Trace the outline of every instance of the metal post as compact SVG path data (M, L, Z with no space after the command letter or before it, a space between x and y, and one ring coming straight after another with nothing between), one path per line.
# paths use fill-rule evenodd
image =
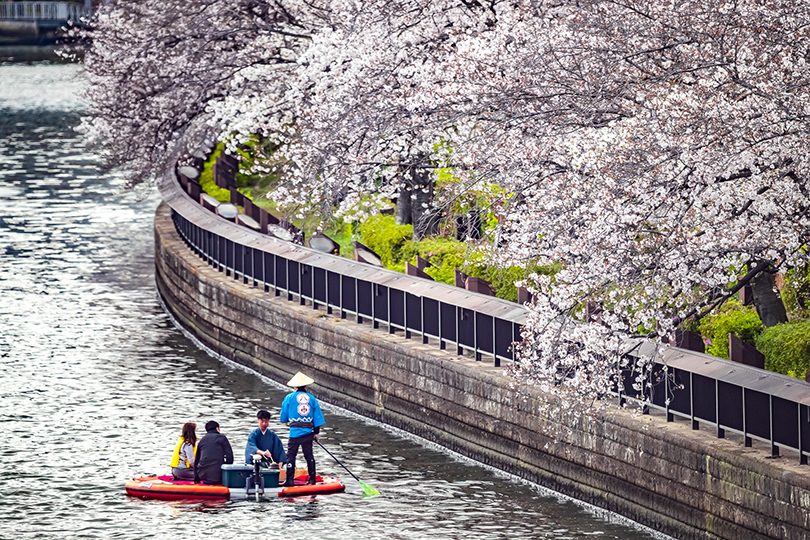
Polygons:
M355 301L355 305L356 323L362 324L363 320L362 315L361 317L359 302L360 298L359 291L359 280L356 278L352 278L354 279Z
M387 311L388 311L387 315L388 333L392 335L395 331L392 324L391 315L391 288L387 286Z
M799 458L799 462L802 466L808 464L808 458L805 453L805 449L803 443L803 434L801 416L801 404L797 402L797 413L798 423L797 427L798 431L798 442Z
M247 261L246 252L248 248L246 246L242 245L242 273L243 283L246 284L248 283L246 268L247 268L246 263Z
M405 328L404 332L406 340L411 338L411 332L409 328L408 321L407 297L408 296L407 292L403 292L403 310L404 328Z
M456 341L457 355L463 355L463 349L460 342L460 320L463 315L463 308L455 307L456 314Z
M379 292L379 284L372 283L372 326L375 330L379 328L379 322L377 317L376 302L376 298Z
M699 430L699 422L695 420L694 407L694 391L693 376L692 372L689 373L690 383L690 397L689 395L690 402L690 406L691 426L692 430Z
M442 313L442 301L437 301L438 309L438 332L439 346L441 350L446 350L446 345L444 338L443 340Z
M718 438L725 438L725 429L721 428L719 414L719 381L715 378L715 401L716 423L716 433Z
M496 328L496 318L494 315L492 318L492 340L493 358L493 362L495 367L500 367L501 363L497 353Z
M674 417L670 410L670 392L669 373L667 370L665 378L665 400L666 422L674 422ZM673 378L674 376L674 370L673 372Z
M332 309L330 304L329 285L329 271L324 269L325 275L325 296L326 310L327 314L332 314Z
M299 263L299 268L298 277L299 285L298 289L299 293L299 305L305 305L305 298L303 293L302 282L302 278L304 271L305 267L303 263Z
M315 270L314 266L313 266L311 274L311 291L312 309L317 310L318 308L316 300L315 291Z
M262 275L263 287L265 292L269 292L270 288L268 279L267 268L265 252L262 252Z
M341 320L346 318L346 313L343 308L343 283L342 278L343 276L339 274L339 312Z
M420 295L420 313L421 319L422 341L423 344L429 344L429 339L426 332L425 318L424 301L424 297Z
M747 447L752 447L752 438L747 435L747 424L746 401L746 389L742 387L742 414L743 424L744 446Z
M773 404L773 396L769 394L769 419L771 452L771 457L778 457L780 454L780 450L774 439L774 431L773 427L774 423Z
M290 265L290 260L285 258L286 285L287 296L287 300L290 301L294 298L291 292L290 277L289 267Z
M473 311L472 317L473 315L474 337L474 357L476 361L482 361L482 356L479 351L478 346L478 342L477 319L477 312Z

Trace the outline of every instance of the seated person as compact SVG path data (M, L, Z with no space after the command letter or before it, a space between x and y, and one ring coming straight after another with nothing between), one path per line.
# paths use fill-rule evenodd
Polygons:
M231 446L226 436L220 433L219 423L212 420L207 422L205 426L206 432L198 444L194 467L195 483L202 483L212 485L222 484L222 473L221 468L222 464L233 464L233 454Z
M257 414L257 419L258 427L251 432L248 438L245 450L245 461L248 465L253 463L253 455L259 454L264 458L270 459L276 463L286 463L287 457L280 439L273 431L269 429L269 424L271 416L269 412L265 410L259 410Z
M181 435L174 450L170 465L172 468L172 475L175 480L194 481L194 465L195 459L197 438L196 433L196 424L192 422L188 422L183 425Z

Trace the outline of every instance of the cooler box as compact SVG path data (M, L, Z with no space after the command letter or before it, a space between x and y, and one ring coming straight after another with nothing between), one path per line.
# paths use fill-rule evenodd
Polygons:
M246 479L253 475L253 466L245 464L223 464L221 467L223 485L230 488L244 488L246 483ZM278 487L279 483L279 470L262 467L261 470L264 481L265 488Z

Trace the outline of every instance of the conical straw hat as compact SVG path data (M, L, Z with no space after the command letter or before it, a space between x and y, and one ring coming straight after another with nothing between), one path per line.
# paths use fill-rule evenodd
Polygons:
M293 378L286 385L295 388L307 386L313 384L314 380L300 372L297 372Z

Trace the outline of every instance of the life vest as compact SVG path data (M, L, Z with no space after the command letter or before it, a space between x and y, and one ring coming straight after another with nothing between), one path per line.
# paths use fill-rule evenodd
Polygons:
M180 453L183 446L185 442L184 437L180 436L173 453L172 458L170 463L170 467L174 468L178 467L180 460ZM186 458L185 463L185 468L191 468L192 464L191 465ZM196 457L196 444L193 449L193 452Z

